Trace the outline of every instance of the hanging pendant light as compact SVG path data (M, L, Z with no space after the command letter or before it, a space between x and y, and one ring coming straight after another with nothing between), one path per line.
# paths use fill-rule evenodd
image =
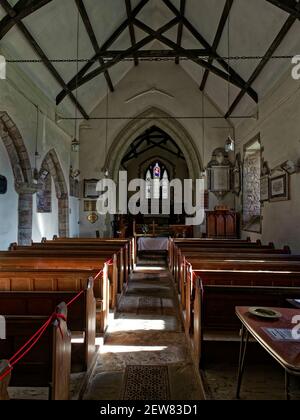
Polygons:
M230 12L228 15L228 63L228 110L230 107ZM225 142L225 151L226 153L235 152L235 141L232 137L230 131L230 127L229 129L229 133L227 138Z
M108 141L109 123L108 119L109 117L109 93L108 88L107 86L106 103L106 121L105 140L105 165L107 165L107 159L108 145ZM107 166L105 166L104 170L104 174L107 179L109 176L109 170Z
M235 143L230 134L229 135L225 143L225 149L226 153L234 152L235 150Z
M36 185L38 183L39 177L39 172L37 168L37 160L39 156L38 149L38 144L39 126L39 110L37 105L36 107L37 112L36 129L36 135L35 154L35 166L33 170L33 181Z
M201 173L201 177L204 178L208 177L207 176L207 171L205 167L205 104L204 89L202 92L202 138L203 148L202 153L203 169ZM204 76L204 68L202 71L202 80Z
M75 114L74 133L74 137L71 144L71 148L72 152L78 153L80 150L80 142L77 137L77 119L78 115L77 111L77 107L75 104ZM79 15L79 11L78 10L77 21L77 39L76 54L77 58L76 79L76 101L78 104L78 82L79 62L79 19L80 19Z
M80 151L80 143L75 136L74 139L72 141L71 146L72 152L76 152L76 153Z

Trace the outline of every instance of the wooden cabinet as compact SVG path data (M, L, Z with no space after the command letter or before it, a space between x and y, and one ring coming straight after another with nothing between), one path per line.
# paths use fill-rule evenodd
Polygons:
M239 229L239 215L237 212L226 209L218 209L206 212L207 236L209 238L238 238L240 234Z

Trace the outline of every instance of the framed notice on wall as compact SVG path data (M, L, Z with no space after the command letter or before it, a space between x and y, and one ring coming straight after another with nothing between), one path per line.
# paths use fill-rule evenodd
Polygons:
M99 181L100 180L94 179L86 179L88 180L84 180L84 198L98 198L99 196L99 192L97 192L97 185Z
M270 179L270 188L269 186L270 194L270 201L285 201L289 200L289 175L285 173L279 176Z
M213 192L228 192L230 189L230 167L228 166L212 166L210 169L210 177L209 181L210 191Z

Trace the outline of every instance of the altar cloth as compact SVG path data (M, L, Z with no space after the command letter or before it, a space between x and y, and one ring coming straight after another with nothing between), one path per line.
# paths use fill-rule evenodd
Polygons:
M143 237L138 239L138 250L141 251L168 251L168 247L169 239L166 237L161 237L153 238L147 237Z

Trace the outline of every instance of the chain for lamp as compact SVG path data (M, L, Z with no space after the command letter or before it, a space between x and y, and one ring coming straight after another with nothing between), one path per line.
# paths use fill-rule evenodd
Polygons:
M214 57L215 61L225 60L236 61L259 60L263 60L264 56L225 56L221 57ZM74 59L70 58L68 59L49 59L49 62L54 63L97 63L99 59L90 59L84 58ZM139 61L152 62L165 62L174 61L175 56L173 57L139 57ZM43 63L43 60L39 59L7 59L6 62L9 63ZM295 55L274 55L269 58L275 60L284 60L291 59L295 57ZM122 61L127 61L132 62L135 60L134 57L127 57L119 60ZM186 57L181 57L179 54L180 61L193 61L193 59ZM199 58L208 60L211 57L208 55L206 56L199 56ZM105 63L108 63L114 59L103 58ZM194 57L197 59L197 56Z

